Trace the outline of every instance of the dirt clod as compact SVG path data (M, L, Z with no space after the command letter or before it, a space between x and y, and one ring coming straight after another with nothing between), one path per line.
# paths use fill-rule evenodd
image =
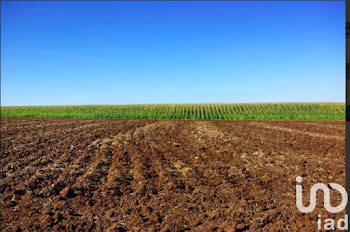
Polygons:
M74 191L73 189L69 187L65 187L60 193L60 196L63 198L70 198L74 196Z

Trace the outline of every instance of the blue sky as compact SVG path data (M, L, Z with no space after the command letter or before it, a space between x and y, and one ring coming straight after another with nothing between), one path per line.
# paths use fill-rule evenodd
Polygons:
M261 2L257 1L243 2L234 1L228 2L139 2L55 1L49 2L1 1L1 105L58 105L91 104L136 104L159 103L237 103L260 102L345 102L345 2L319 2L311 1Z

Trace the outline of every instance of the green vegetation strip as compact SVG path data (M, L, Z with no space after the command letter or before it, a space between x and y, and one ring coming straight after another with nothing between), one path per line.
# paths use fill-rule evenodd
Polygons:
M279 104L182 104L160 105L97 105L75 106L7 106L1 107L1 117L58 117L81 118L110 118L153 119L230 119L246 120L249 119L274 120L345 120L345 103L283 103Z

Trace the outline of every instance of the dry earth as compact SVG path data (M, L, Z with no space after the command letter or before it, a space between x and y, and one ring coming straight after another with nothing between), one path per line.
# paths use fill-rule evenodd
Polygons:
M296 176L303 176L304 194L304 205L308 204L310 187L316 182L345 184L345 121L204 121L180 120L123 120L89 119L27 118L1 118L1 214L3 231L169 231L316 231L317 214L327 217L340 218L343 214L333 215L326 212L322 205L322 193L315 210L308 214L299 213L295 205ZM340 194L332 190L332 205L340 202Z

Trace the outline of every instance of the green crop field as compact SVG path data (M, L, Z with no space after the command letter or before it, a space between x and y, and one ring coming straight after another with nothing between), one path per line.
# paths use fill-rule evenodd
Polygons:
M274 104L269 104L180 104L158 105L97 105L75 106L7 106L1 107L1 117L61 117L84 118L121 118L144 119L234 119L245 120L250 119L281 120L285 119L300 120L345 120L345 103L286 103Z

